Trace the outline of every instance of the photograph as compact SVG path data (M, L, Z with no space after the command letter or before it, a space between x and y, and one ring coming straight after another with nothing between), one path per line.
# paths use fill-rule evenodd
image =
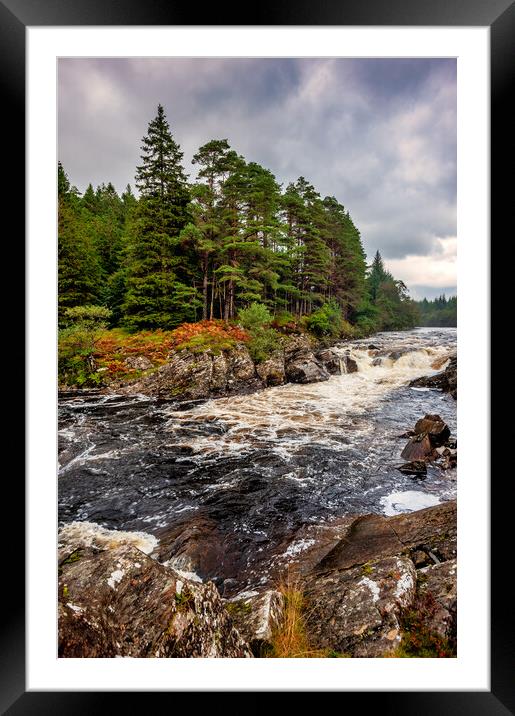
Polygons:
M457 488L458 482L457 377L457 258L463 238L457 227L457 57L58 57L57 61L57 306L58 443L57 490L58 658L322 658L456 658L461 654L457 633Z

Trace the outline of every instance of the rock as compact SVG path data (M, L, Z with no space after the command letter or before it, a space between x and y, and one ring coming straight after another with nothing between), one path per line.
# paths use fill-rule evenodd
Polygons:
M401 453L402 458L408 461L429 461L435 458L434 448L427 434L419 434L412 437Z
M163 399L197 400L212 395L222 395L228 392L236 392L242 388L259 387L254 365L247 348L242 343L229 350L214 353L210 351L195 353L185 350L170 353L168 362L153 373L123 388L118 392L127 393L141 393Z
M314 564L308 551L304 553L310 561L310 572L317 573L338 569L346 569L388 556L411 554L415 550L432 551L441 561L456 558L456 501L450 501L445 503L413 512L387 517L380 515L366 515L344 520L341 524L329 525L325 527L325 554L320 556L320 552L314 551L320 558ZM336 540L331 541L331 533L335 534Z
M430 414L424 416L424 418L419 419L415 425L414 431L416 435L427 434L429 437L432 445L436 447L444 445L450 436L450 430L446 423L442 419L439 415L428 415Z
M411 554L411 558L416 568L419 569L433 563L431 559L427 553L423 550L419 550L415 549Z
M278 628L281 623L284 613L285 599L282 593L273 589L261 593L251 592L238 594L226 603L226 607L234 622L239 632L251 647L254 655L259 656L267 645L271 642L273 631Z
M379 346L377 346L374 344L369 344L368 346L368 350L380 350Z
M414 599L416 584L416 571L411 560L404 557L389 557L363 566L343 570L337 569L320 575L314 574L306 581L305 592L308 603L307 628L318 649L329 649L357 657L372 657L383 656L394 651L402 639L399 619L403 609L409 606Z
M332 349L326 348L316 353L316 359L321 362L326 370L332 375L339 375L342 371L341 361L342 357L339 353Z
M146 356L140 355L136 356L129 356L124 360L124 364L129 368L135 370L147 370L153 367L153 364Z
M450 356L448 365L445 370L433 376L425 376L411 381L409 385L412 387L426 387L438 389L448 393L455 399L457 398L457 356Z
M302 358L289 362L286 366L286 377L291 382L304 384L329 380L329 374L323 366L314 358Z
M307 336L302 334L290 336L284 343L285 369L286 379L291 382L303 384L324 381L329 379L330 375L322 363L315 356L313 352L310 340Z
M456 500L413 512L394 516L387 518L390 526L404 547L404 554L407 550L421 549L434 554L442 561L450 560L456 558L457 538L457 515Z
M396 468L402 473L405 474L421 476L425 476L427 473L427 466L425 461L421 460L414 460L416 461L409 462L402 465Z
M456 632L457 592L457 569L456 558L442 563L428 566L419 570L418 575L418 593L420 597L427 597L423 600L425 608L421 614L423 622L427 628L445 638L455 638Z
M282 351L276 351L270 358L256 365L256 372L266 387L280 385L285 382L285 373L284 356Z
M344 372L347 374L358 372L358 366L356 361L347 354L342 357L343 368L344 366Z
M152 559L132 545L126 544L110 549L83 548L76 559L70 554L61 561L59 571L59 627L58 652L60 657L243 657L252 657L251 651L235 627L213 583L201 584L189 580Z
M403 549L403 545L388 523L388 519L380 515L365 515L355 519L350 526L346 534L320 561L314 568L315 573L336 569L347 569L378 558L400 553Z

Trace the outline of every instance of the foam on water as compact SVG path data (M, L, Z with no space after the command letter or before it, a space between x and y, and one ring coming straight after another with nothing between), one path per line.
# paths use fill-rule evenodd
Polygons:
M390 516L422 509L440 504L440 499L434 495L418 491L395 492L381 498L380 501L383 506L384 515Z
M92 522L80 522L74 521L63 526L59 529L58 540L59 543L77 543L84 547L113 548L122 545L132 545L146 554L151 554L158 547L158 540L154 535L143 532L136 532L110 530Z

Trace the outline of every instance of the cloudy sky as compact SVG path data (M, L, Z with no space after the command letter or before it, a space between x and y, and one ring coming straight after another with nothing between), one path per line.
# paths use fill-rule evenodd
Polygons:
M456 293L456 61L450 59L82 59L59 59L58 77L59 85L59 157L73 184L82 192L89 183L112 182L120 192L133 180L139 159L141 141L160 101L163 105L176 140L183 150L186 170L193 179L196 171L190 160L199 146L213 138L226 138L237 153L270 169L284 186L302 175L323 195L333 195L349 210L360 232L369 259L378 248L394 276L404 280L414 298Z

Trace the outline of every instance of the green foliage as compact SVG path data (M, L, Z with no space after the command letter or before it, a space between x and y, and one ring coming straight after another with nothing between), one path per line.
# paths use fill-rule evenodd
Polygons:
M274 328L263 328L261 330L251 334L251 339L248 344L248 349L251 356L254 361L259 363L270 358L273 352L280 348L279 334Z
M275 329L270 327L273 317L266 306L257 302L253 302L249 307L240 310L238 316L239 323L247 330L251 337L248 346L249 352L253 360L258 363L268 359L272 354L276 350L280 347L279 334Z
M111 310L103 306L93 305L84 305L69 308L64 311L64 319L67 325L79 325L85 329L99 329L106 328L109 320L112 314Z
M241 309L238 314L238 321L244 328L250 331L256 331L270 324L273 318L270 312L266 306L257 302L253 302L248 308Z
M454 296L447 299L444 294L441 296L431 301L424 299L416 303L419 314L418 325L423 326L457 327L457 297Z
M329 301L316 310L308 317L306 322L307 328L317 336L328 336L335 337L339 336L342 330L342 318L341 309L335 301Z

